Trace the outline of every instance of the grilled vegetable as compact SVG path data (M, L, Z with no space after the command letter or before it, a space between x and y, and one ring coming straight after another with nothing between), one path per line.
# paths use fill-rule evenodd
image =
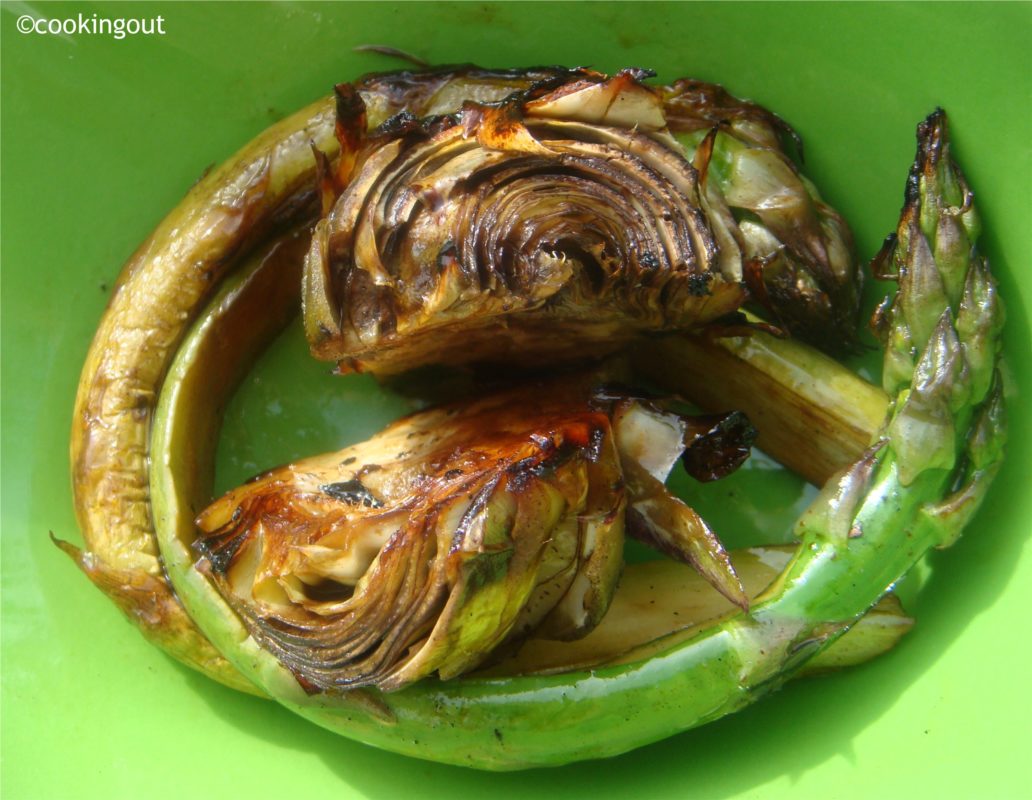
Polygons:
M896 402L884 441L827 488L800 526L805 546L744 615L714 593L702 619L653 646L639 640L641 660L603 648L582 665L600 665L590 676L566 660L559 674L422 680L390 695L371 688L314 694L256 642L212 582L193 567L194 513L210 500L211 450L218 426L218 405L253 354L290 314L293 274L319 194L329 203L359 169L371 136L420 135L434 126L395 114L441 115L440 126L466 112L491 123L520 91L520 108L572 85L620 110L624 89L641 101L654 96L627 73L613 81L586 71L494 72L463 68L368 77L272 128L196 186L125 268L86 362L72 427L73 478L86 549L61 544L149 637L179 659L230 685L270 695L321 724L381 746L439 760L505 769L616 753L733 710L785 680L810 656L843 632L928 545L948 543L978 505L1000 460L1003 404L997 381L985 395L997 354L999 311L988 269L968 247L976 234L969 194L948 158L941 116L926 123L894 260L902 280L897 305L881 316L888 343L887 389ZM806 330L789 311L839 327L855 313L855 272L842 267L848 236L777 147L777 118L704 87L684 83L658 92L669 132L693 159L699 203L735 241L749 298L783 324ZM249 261L241 283L229 285L186 341L185 330L233 266ZM737 561L748 594L769 580L745 561ZM631 470L630 481L646 500L660 496L655 486ZM311 142L331 159L345 145L334 166L312 156ZM669 135L649 136L675 149ZM148 433L160 391L152 441ZM553 737L556 718L566 727Z
M70 449L76 512L85 542L83 551L67 543L66 549L98 587L110 596L149 639L178 659L224 683L245 690L253 690L206 641L169 590L157 556L148 486L149 434L154 405L168 367L186 329L222 278L268 235L297 220L310 220L316 215L317 164L311 153L312 145L330 157L336 156L338 106L364 106L367 132L403 111L416 116L453 113L467 100L489 104L540 83L562 83L572 73L566 69L490 70L463 67L367 76L332 98L320 101L271 127L219 168L204 176L125 265L84 364L74 411ZM755 131L774 125L749 104L735 104L713 89L714 102L704 99L683 115L687 120L714 115L738 119ZM289 312L278 318L270 311L265 321L275 330ZM263 258L270 251L259 247L253 258ZM348 149L338 170L348 170ZM288 273L291 258L280 257ZM283 254L289 246L284 242L275 251Z
M679 694L661 657L709 626L730 619L737 608L703 581L694 570L668 561L627 566L606 617L587 637L570 643L530 639L513 659L494 664L482 678L475 673L445 682L429 678L387 695L368 687L337 693L307 693L292 672L261 647L212 581L196 567L198 530L192 517L208 502L219 409L234 380L228 367L253 350L268 333L239 321L290 299L266 293L261 275L276 266L267 260L253 262L252 271L229 283L184 342L168 376L155 419L152 498L163 561L179 595L202 630L265 693L323 725L381 747L442 761L509 769L549 759L503 743L510 725L525 714L528 731L536 724L539 747L556 749L554 761L568 760L569 737L556 731L556 720L571 722L561 695L582 683L585 668L595 669L597 696L593 703L584 698L577 717L590 707L595 719L610 713L635 721L627 729L630 741L655 729L647 706L627 713L629 699L615 697L638 681L644 690L654 677L668 676L655 686L654 707L659 709ZM883 606L841 646L829 647L827 663L852 664L887 650L910 625L896 605ZM732 554L735 568L750 598L770 584L791 557L791 548L762 548ZM679 726L670 715L660 724L669 731ZM468 729L462 727L467 704L472 710ZM643 672L642 658L655 666Z
M418 119L406 114L392 119L367 138L365 106L351 86L338 86L338 133L344 155L336 177L343 190L317 228L305 267L305 321L310 345L316 357L339 360L342 369L394 373L430 363L502 362L534 365L602 356L619 348L637 333L696 329L734 319L734 312L752 296L793 329L820 333L820 341L853 342L859 283L847 228L832 210L816 201L777 144L776 117L711 88L685 82L658 91L644 86L641 71L625 71L612 78L582 70L541 81L492 105L468 101L455 113ZM726 132L712 118L723 105L732 108ZM692 161L670 130L681 130L695 151ZM702 143L691 140L696 128L712 125ZM749 215L740 223L731 209ZM668 128L667 107L675 114Z
M948 545L978 506L999 463L1003 436L1000 384L987 380L997 359L1000 312L992 281L973 243L977 233L972 203L949 156L941 114L921 127L919 157L914 169L894 256L902 283L894 304L883 313L883 329L915 348L913 378L900 389L899 350L887 356L893 404L874 446L828 485L798 524L801 543L779 576L751 602L749 614L728 610L714 619L636 649L628 662L607 653L590 672L561 671L577 662L572 650L568 661L528 663L521 678L494 673L442 682L428 678L389 695L363 688L338 694L307 694L290 671L255 643L213 585L192 568L188 547L197 534L189 520L189 497L203 491L178 454L190 435L181 422L197 404L177 389L198 366L188 350L172 372L156 430L155 496L162 545L171 575L204 630L235 664L272 696L315 722L358 739L412 755L500 770L614 754L738 709L775 688L848 630L929 547ZM955 462L949 464L938 448L908 446L931 425L951 428ZM938 284L955 287L953 307L947 289L924 301L915 289ZM937 316L925 339L909 321ZM953 334L958 347L943 346ZM925 258L930 251L946 258Z
M279 468L222 497L199 516L201 566L262 648L272 653L312 692L372 685L390 691L436 673L446 680L479 667L498 647L531 634L562 640L581 638L600 623L609 606L622 568L625 516L632 516L631 530L679 560L690 563L730 601L747 608L746 594L718 540L692 510L668 493L662 483L690 440L695 450L702 449L689 421L646 400L595 391L569 381L520 388L479 400L424 411L402 419L365 443ZM723 435L709 461L732 467L742 460Z
M842 217L822 200L813 184L801 175L779 145L780 139L794 140L801 150L801 140L782 120L761 107L732 98L720 87L696 81L681 80L662 90L669 127L695 163L704 165L703 174L717 187L734 214L743 240L744 278L755 303L792 334L834 354L857 348L856 333L862 277L854 260L852 234Z

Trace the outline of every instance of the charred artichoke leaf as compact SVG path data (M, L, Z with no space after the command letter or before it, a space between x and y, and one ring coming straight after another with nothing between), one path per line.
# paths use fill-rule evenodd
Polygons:
M786 330L818 347L835 352L856 349L863 273L857 262L852 234L843 217L822 199L815 185L804 176L781 144L787 139L795 144L801 155L802 140L783 119L757 104L735 98L719 86L684 78L661 90L670 132L686 147L708 186L716 187L736 216L742 241L745 278L754 303Z
M848 229L836 213L822 203L779 145L773 114L738 100L733 123L713 128L715 110L679 84L655 90L639 81L648 73L628 69L612 78L581 69L554 74L491 104L466 100L459 109L418 119L414 114L395 116L370 135L343 137L348 166L340 197L317 229L305 268L305 329L315 356L341 362L342 369L393 373L430 363L498 361L538 364L605 354L623 345L635 332L697 329L731 313L751 297L783 324L823 343L854 336L859 278ZM350 106L337 125L363 132L359 111ZM711 125L702 145L693 137ZM718 86L701 96L712 101Z
M317 357L340 360L342 368L391 373L426 364L497 361L538 364L612 353L636 332L697 328L735 311L746 299L731 212L705 215L698 174L672 136L655 126L663 121L661 97L625 73L605 82L577 79L528 101L519 95L495 105L467 103L455 115L390 123L366 141L350 181L327 218L318 224L306 263L305 308L307 336ZM624 128L632 115L644 123ZM705 202L721 203L716 193Z
M263 648L291 670L307 690L326 692L368 685L391 691L435 673L446 679L474 670L501 647L531 635L564 640L580 638L599 624L613 597L622 567L625 516L628 503L667 504L665 490L650 485L647 497L637 498L625 476L642 474L659 487L683 450L688 426L679 416L648 401L552 384L424 411L402 419L368 441L336 453L307 459L272 471L220 498L199 515L198 564ZM741 605L743 589L718 541L711 537L724 569L703 570L704 577ZM675 532L664 550L692 564Z
M633 401L622 401L615 407L614 428L630 502L627 517L627 533L674 559L692 565L706 581L730 601L744 610L748 610L748 597L719 539L700 516L679 498L666 489L664 482L675 462L696 448L705 449L705 441L714 439L706 433L721 426L716 417L687 418ZM755 434L743 414L722 415L724 420L738 420L738 448L715 446L707 458L717 472L717 462L723 463L723 475L732 472L745 460L740 450L748 451Z

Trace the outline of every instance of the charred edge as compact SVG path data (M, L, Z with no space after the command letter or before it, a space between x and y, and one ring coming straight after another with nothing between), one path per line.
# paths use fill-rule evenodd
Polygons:
M520 491L524 489L531 478L546 479L554 475L556 471L579 455L593 462L598 460L606 432L602 426L590 425L584 437L573 435L566 437L557 445L554 439L548 439L541 443L541 452L518 461L507 468L507 488L513 491Z
M773 258L777 258L777 253L767 257L755 257L746 259L743 264L743 282L750 297L757 303L780 321L780 317L769 295L764 277L767 266Z
M708 169L712 159L713 150L720 127L712 127L696 150L695 156L693 160L693 164L699 175L699 180L701 188L705 191L708 183Z
M781 322L784 328L765 322L755 322L751 320L741 312L736 311L710 322L702 331L702 334L709 338L734 337L747 337L756 332L762 332L779 339L789 338L786 330L790 328L789 323Z
M635 66L625 68L620 71L619 75L628 75L636 81L640 81L656 77L657 73L656 71L649 68L646 68Z
M353 84L347 83L343 83L335 85L336 112L338 121L349 125L358 117L364 114L366 110L365 102Z
M533 81L526 89L518 89L498 101L485 103L475 103L477 107L484 109L507 110L511 113L521 112L523 107L528 103L567 85L583 81L602 83L612 79L623 78L642 85L641 80L655 77L656 73L651 69L636 67L625 68L615 75L610 76L585 67L566 68L562 67L547 67L501 72L473 69L463 74L467 77L529 78L532 74L541 73L541 77Z
M518 69L486 69L470 64L451 64L424 70L385 71L368 73L357 80L355 85L365 91L381 93L388 97L394 105L410 105L410 101L429 98L441 87L450 81L464 78L472 80L524 80L528 82L528 89L514 91L510 97L524 95L531 97L547 92L577 77L586 77L593 74L589 69L549 66Z
M355 85L344 83L335 86L336 104L336 113L335 134L341 150L336 170L335 181L337 189L341 191L351 179L356 160L357 153L366 134L367 121L365 104Z
M540 449L538 453L524 458L510 465L506 470L506 488L512 491L519 492L525 489L531 478L547 476L552 470L548 469L549 460L559 452L562 447L556 445L555 440L549 437L535 437L536 443Z
M676 110L679 102L689 106L695 114L700 115L712 123L724 126L729 125L737 118L752 120L768 125L783 139L793 144L800 164L804 161L804 145L802 137L786 120L763 106L754 102L740 99L729 93L723 86L682 77L669 87L673 95L663 102L665 107L674 112L670 116L674 117L674 128L676 128Z
M235 527L230 531L224 534L197 539L191 545L194 550L209 563L213 573L219 576L225 576L236 555L248 537L248 532ZM240 518L234 511L234 521Z
M496 475L490 480L477 492L459 523L453 535L449 549L449 554L457 552L462 546L470 527L486 507L501 478Z
M356 84L363 87L388 83L388 88L393 86L409 88L409 84L432 83L435 79L443 81L464 77L474 79L515 79L541 76L539 80L552 79L579 75L589 72L582 67L571 68L558 65L549 65L521 68L485 68L466 62L440 65L423 70L391 70L366 73L357 80Z
M543 96L563 86L576 81L586 79L601 82L607 79L606 75L584 67L567 68L553 67L554 72L545 75L530 85L527 89L515 91L507 97L497 103L488 105L514 105L521 106L526 103Z
M537 478L547 478L553 476L555 471L572 460L583 448L580 444L568 441L564 441L545 458L535 465L529 468L527 472Z
M893 268L892 259L898 240L898 234L894 232L887 236L878 252L870 261L869 268L872 275L876 280L887 281L899 279L899 272Z
M890 312L893 306L893 296L885 296L873 311L868 324L871 332L884 345L887 341L891 326Z
M637 262L642 269L648 272L652 272L660 268L660 262L656 256L650 251L646 251L637 255Z
M591 430L588 445L585 450L585 454L588 460L593 463L597 463L601 455L603 445L606 435L606 430L600 426L593 426Z
M327 156L316 146L315 142L310 140L310 146L316 166L316 186L318 187L321 204L321 217L327 217L332 209L337 193L337 188L334 184L330 162Z
M373 138L386 140L403 139L408 139L407 144L431 138L442 131L455 126L460 122L457 114L433 115L419 118L409 111L403 110L385 120L373 133Z
M920 202L920 181L922 176L931 172L939 162L946 139L946 115L942 108L937 108L918 126L917 137L917 151L906 182L904 197L904 205L909 206Z
M368 488L364 486L357 477L346 481L321 485L319 489L325 494L339 501L352 505L360 505L370 508L380 508L384 505L382 501L370 492Z
M708 482L725 477L739 468L748 458L758 433L746 415L739 410L723 415L701 418L712 425L707 430L694 438L682 454L682 462L690 476L701 482Z
M355 150L365 132L366 105L360 94L353 84L343 83L335 85L336 110L336 131L341 144L346 150Z
M714 275L710 272L703 273L693 273L688 276L688 282L687 286L689 294L694 297L703 297L711 294L710 285Z

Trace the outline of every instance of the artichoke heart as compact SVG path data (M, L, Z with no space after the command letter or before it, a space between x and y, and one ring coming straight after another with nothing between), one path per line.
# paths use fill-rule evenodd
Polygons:
M720 543L693 511L666 491L662 482L687 446L697 448L713 422L698 425L659 404L618 393L548 384L419 412L398 421L365 443L275 469L218 499L199 516L198 569L208 576L260 645L291 670L308 692L326 692L368 685L393 690L435 673L446 680L479 667L503 644L515 645L530 635L555 640L578 639L592 630L607 611L622 571L624 530L695 566L703 577L738 605L747 605L746 595Z
M848 292L831 295L822 287L856 286L848 230L827 221L838 218L829 210L821 217L803 180L777 145L772 114L737 100L741 123L731 134L717 131L699 143L691 135L706 122L707 108L682 84L659 91L642 83L643 70L626 70L613 77L578 69L554 74L495 102L465 101L456 111L419 118L410 113L395 115L370 134L362 96L347 85L338 86L338 133L343 153L334 177L324 176L324 218L317 224L305 264L305 327L313 355L340 362L341 369L393 373L432 363L502 362L537 365L608 355L640 333L694 330L728 321L747 300L767 305L778 322L795 322L780 311L784 307L827 322L829 305L852 322L857 299ZM815 324L826 342L835 338L834 326ZM710 162L721 161L710 180Z

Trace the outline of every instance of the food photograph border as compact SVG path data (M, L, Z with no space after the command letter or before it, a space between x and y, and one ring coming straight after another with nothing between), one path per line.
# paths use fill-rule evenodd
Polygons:
M1028 52L1032 4L1018 3L3 3L2 92L2 687L0 791L11 797L257 794L327 791L346 797L452 794L747 797L1020 796L1027 784L1021 753L1032 692L1018 676L1032 649L1021 632L1032 589L1025 476L1032 438L1022 399L1032 379L1027 270L1032 80Z

